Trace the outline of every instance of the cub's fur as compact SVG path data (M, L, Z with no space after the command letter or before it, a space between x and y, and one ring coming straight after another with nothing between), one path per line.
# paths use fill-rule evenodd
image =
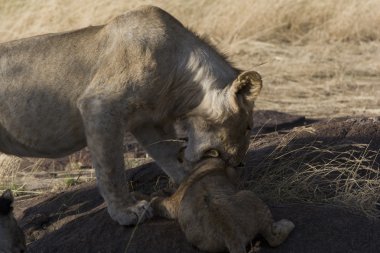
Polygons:
M202 250L213 252L219 252L227 249L233 253L245 253L247 243L254 238L257 234L261 234L271 246L275 247L282 243L293 229L295 225L290 221L285 219L275 222L267 205L251 191L239 191L236 187L236 178L235 171L232 167L226 166L224 162L219 159L211 158L200 162L193 171L183 182L172 196L168 198L155 197L152 201L152 206L156 215L173 219L177 218L181 227L189 241Z
M131 132L154 160L177 184L186 176L186 165L199 161L205 151L216 149L222 159L233 165L237 164L242 160L248 146L248 136L252 118L253 104L260 91L262 84L260 75L253 71L242 72L234 68L216 50L186 28L168 13L156 7L145 6L115 18L107 24L64 33L43 35L0 44L0 152L21 156L46 157L54 158L67 155L87 146L91 153L99 189L107 204L109 213L113 219L124 225L134 224L151 216L151 209L146 201L138 201L128 190L124 173L123 138L126 131ZM178 121L185 126L188 142L184 143L177 138L174 126ZM185 157L184 164L177 160L178 154L184 148Z
M6 190L0 197L0 253L20 253L25 252L26 248L25 237L23 232L17 223L12 211L12 206L14 199L11 190Z

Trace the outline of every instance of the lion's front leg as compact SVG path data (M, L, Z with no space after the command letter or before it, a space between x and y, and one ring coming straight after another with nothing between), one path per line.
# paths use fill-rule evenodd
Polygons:
M85 128L87 144L91 154L96 173L97 181L100 192L107 204L110 217L122 225L129 225L138 223L152 216L152 212L148 202L144 200L138 201L129 193L126 181L124 169L123 148L123 131L124 133L122 118L117 107L98 97L93 98L82 98L79 103L79 106Z
M158 126L153 124L144 124L146 125L131 130L132 133L146 151L155 161L161 168L175 183L179 184L186 175L186 171L184 167L184 163L180 162L180 153L185 144L184 142L177 139L173 125L162 126Z

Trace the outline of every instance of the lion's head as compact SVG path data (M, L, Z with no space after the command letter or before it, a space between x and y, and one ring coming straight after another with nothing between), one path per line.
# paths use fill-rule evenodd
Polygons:
M184 152L184 156L187 161L194 162L198 161L207 153L213 156L219 156L230 165L235 166L239 164L244 157L249 145L249 136L252 125L252 112L256 98L259 94L262 87L262 82L261 77L256 71L247 71L240 74L232 83L221 90L205 96L201 104L190 113L186 120L186 128L188 136L188 142Z

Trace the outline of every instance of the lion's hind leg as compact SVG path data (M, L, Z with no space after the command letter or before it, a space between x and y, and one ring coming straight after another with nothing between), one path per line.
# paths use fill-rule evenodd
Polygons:
M241 191L236 195L243 201L249 202L250 209L255 211L251 214L254 216L251 216L254 225L259 227L259 231L252 227L252 235L255 236L258 232L263 236L270 246L275 247L281 244L287 238L289 234L295 227L294 223L290 221L285 219L275 222L273 218L272 214L268 206L258 197L252 192L248 191Z

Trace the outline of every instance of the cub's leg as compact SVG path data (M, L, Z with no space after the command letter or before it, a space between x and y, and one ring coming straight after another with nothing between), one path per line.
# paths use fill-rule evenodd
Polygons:
M258 197L254 193L250 191L241 191L235 196L239 200L242 206L249 204L250 209L255 210L253 218L256 222L252 223L259 227L259 231L253 227L253 235L256 235L258 231L266 240L270 246L275 247L281 244L288 236L290 232L294 229L295 225L291 221L284 219L277 222L274 222L271 211L267 205Z
M91 92L89 97L82 96L78 104L83 120L87 143L96 172L97 181L100 192L108 206L108 211L112 219L123 225L129 225L138 223L152 216L151 209L148 202L144 200L138 202L128 191L124 170L123 147L123 135L124 129L122 120L123 116L120 107L118 103L114 104L105 96L98 95L91 97Z
M184 142L177 139L173 125L159 126L147 123L145 125L132 130L131 131L135 137L144 148L146 151L169 177L174 180L175 183L179 184L186 175L184 164L180 162L179 157L181 148L183 148L185 144Z
M288 220L284 219L281 220L276 222L275 222L271 225L266 228L262 233L262 234L270 246L274 247L278 246L285 241L289 234L294 228L295 227L294 223Z

